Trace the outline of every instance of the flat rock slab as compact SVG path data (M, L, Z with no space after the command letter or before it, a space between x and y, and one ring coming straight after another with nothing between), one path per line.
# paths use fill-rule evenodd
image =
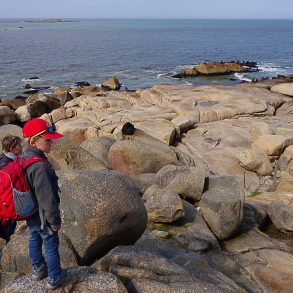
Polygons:
M238 254L257 250L266 248L271 249L280 249L280 247L270 240L270 238L263 233L261 232L257 229L253 229L246 233L244 233L231 240L227 241L225 241L224 246L226 251L227 251L231 254Z
M79 267L71 268L66 270L68 275L65 282L63 286L55 290L56 293L76 292L99 293L106 293L110 292L117 293L127 293L126 289L120 280L111 273L101 272L97 272L94 268ZM32 281L30 275L27 275L18 279L13 283L11 283L4 288L3 293L20 293L27 292L36 293L53 292L46 288L47 279L40 281Z
M261 250L254 251L239 255L238 259L243 267L248 271L261 287L264 292L281 293L279 292L290 293L293 291L293 285L292 281L293 277L293 255L279 250L267 249L259 249Z

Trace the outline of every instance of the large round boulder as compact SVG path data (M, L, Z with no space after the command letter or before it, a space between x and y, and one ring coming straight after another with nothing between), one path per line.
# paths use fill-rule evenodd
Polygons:
M145 143L142 141L126 140L117 142L111 146L108 156L109 161L113 169L121 172L129 176L134 176L139 174L148 173L155 173L159 171L162 167L169 164L176 165L180 164L178 160L175 152L167 145L157 140L156 144L152 143L152 144Z
M142 200L131 181L127 177L120 173L107 170L99 171L59 171L58 173L61 192L61 206L63 218L62 230L71 241L79 256L81 264L87 264L91 263L97 258L102 256L115 246L119 245L132 244L139 238L146 228L147 222L147 214Z

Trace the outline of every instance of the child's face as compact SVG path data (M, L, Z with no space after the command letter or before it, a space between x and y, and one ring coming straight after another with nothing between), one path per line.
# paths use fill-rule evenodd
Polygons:
M21 143L18 143L15 147L11 148L10 147L10 152L18 156L19 155L22 153L22 147Z
M51 146L52 148L53 141L44 137L41 136L39 137L31 143L32 146L37 148L45 153L49 153L51 150Z

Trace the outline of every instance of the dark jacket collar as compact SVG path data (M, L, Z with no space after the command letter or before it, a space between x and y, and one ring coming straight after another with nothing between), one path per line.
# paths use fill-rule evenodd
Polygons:
M36 148L31 146L27 146L24 151L22 155L23 160L24 159L27 159L33 156L37 156L47 159L46 155L40 150Z

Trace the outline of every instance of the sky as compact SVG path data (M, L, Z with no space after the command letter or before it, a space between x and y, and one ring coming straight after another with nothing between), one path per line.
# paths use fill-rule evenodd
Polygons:
M223 19L293 19L293 0L196 0L0 0L0 18L171 18L208 19L212 18Z

